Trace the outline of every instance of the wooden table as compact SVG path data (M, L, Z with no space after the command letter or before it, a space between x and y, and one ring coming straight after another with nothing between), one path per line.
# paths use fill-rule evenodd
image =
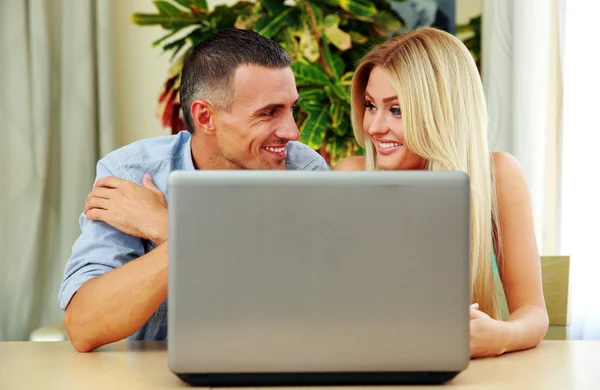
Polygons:
M168 370L165 342L120 342L103 347L92 353L77 353L68 342L0 342L0 390L23 389L104 389L174 389L187 386ZM449 383L449 388L462 389L511 389L559 389L564 390L587 389L600 389L600 341L545 341L535 349L505 355L497 358L474 360L466 370ZM415 389L440 388L435 387L416 387Z

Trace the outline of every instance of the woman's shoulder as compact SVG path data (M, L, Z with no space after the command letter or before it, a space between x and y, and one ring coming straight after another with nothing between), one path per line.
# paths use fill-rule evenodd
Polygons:
M341 160L334 166L333 170L365 170L366 164L366 158L363 156L351 156Z
M516 157L506 152L494 152L492 155L492 162L494 166L496 186L500 207L506 206L506 203L512 203L518 200L523 201L529 198L529 190L524 170Z
M524 172L517 158L514 156L506 152L492 152L492 161L498 182L517 178L515 177L524 177Z

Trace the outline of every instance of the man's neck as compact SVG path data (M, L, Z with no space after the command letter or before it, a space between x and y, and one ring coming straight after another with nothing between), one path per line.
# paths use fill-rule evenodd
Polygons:
M240 169L222 156L221 155L213 137L208 137L198 134L193 134L190 145L191 147L191 151L192 159L195 169L200 170L215 170Z

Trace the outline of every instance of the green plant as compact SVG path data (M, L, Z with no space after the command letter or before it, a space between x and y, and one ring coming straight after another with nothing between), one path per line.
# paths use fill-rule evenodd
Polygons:
M481 45L482 39L481 22L482 16L478 15L468 20L470 21L462 25L457 26L456 34L459 36L463 36L463 42L470 51L475 61L481 74Z
M239 1L231 6L220 5L209 11L206 0L155 0L156 14L132 14L132 22L141 25L160 25L169 33L153 43L153 47L162 46L163 51L172 52L172 65L159 99L158 113L164 127L170 127L173 134L184 129L179 98L180 76L184 54L197 42L219 30L233 27L253 30L280 43L293 57L292 69L295 75L300 101L296 119L301 131L301 141L321 153L330 164L342 157L363 152L356 143L351 129L349 85L357 62L373 44L381 42L403 26L403 21L390 7L389 0L295 0L293 5L284 4L284 0L269 0Z

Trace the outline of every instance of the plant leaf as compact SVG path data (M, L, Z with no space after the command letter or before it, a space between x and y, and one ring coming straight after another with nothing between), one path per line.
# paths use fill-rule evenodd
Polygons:
M324 105L322 101L316 100L299 100L298 105L303 111L307 113L315 111L319 111Z
M184 64L185 56L186 55L183 55L179 57L174 61L172 63L168 70L167 74L169 78L177 76L180 78L181 76L181 72Z
M325 91L321 88L304 88L299 90L299 99L300 99L298 104L302 110L304 110L306 113L314 111L320 111L324 107L329 106L330 101Z
M335 133L339 135L344 135L346 129L340 129L340 125L342 124L344 115L345 114L344 109L342 103L339 99L334 99L329 107L329 114L331 118L332 122L332 127Z
M347 87L351 85L352 80L354 73L355 72L347 72L341 77L340 84L345 87Z
M303 56L310 62L314 62L319 59L320 55L319 45L315 37L309 28L308 25L304 25L304 29L301 36L300 41L300 50Z
M285 26L290 24L290 20L287 19L292 16L292 15L295 10L294 8L288 7L285 11L273 17L266 16L258 21L255 27L258 33L268 38L272 37L276 34Z
M166 1L154 1L154 4L160 13L161 15L165 15L173 17L182 16L180 15L185 12L182 10L170 3Z
M368 21L372 21L372 18L377 14L377 10L372 1L366 0L339 0L339 6L351 14L355 17L360 20Z
M322 147L324 138L326 133L326 129L330 126L331 120L326 107L323 107L319 110L309 111L306 119L302 125L300 130L301 134L300 138L301 142L316 150Z
M190 8L192 4L192 0L173 0L173 1L182 6L188 9Z
M172 23L180 20L182 18L171 18L158 14L137 13L133 13L130 18L130 22L139 25L153 25L167 23Z
M292 27L285 27L283 30L281 35L282 39L281 45L289 52L293 59L297 58L299 51L299 44L294 36Z
M184 37L179 39L178 39L163 46L163 50L166 51L173 50L171 49L177 48L181 46L185 45L186 41L187 41L188 37Z
M303 88L299 90L300 103L307 101L311 101L322 102L328 99L325 91L321 88Z
M164 29L171 30L179 30L188 26L202 23L205 19L205 17L194 17L190 16L184 17L178 15L176 16L172 16L157 14L151 14L135 13L131 15L130 21L135 24L144 26L155 25L161 25Z
M464 40L463 39L463 43L469 50L473 50L474 48L475 39L472 37Z
M257 13L255 14L246 15L244 14L238 14L234 27L240 29L249 29L254 30L256 23L266 15L263 13Z
M177 32L178 34L178 30L175 30L165 35L159 39L153 42L151 46L154 47L158 46L159 45L167 39L176 34Z
M356 155L363 156L365 155L365 149L356 142L355 141L352 145L352 149L348 152L354 152Z
M350 31L349 34L353 43L364 44L368 42L368 38L365 36L355 31Z
M184 44L182 45L177 47L172 54L170 58L170 61L174 61L173 60L177 55L186 45Z
M336 97L340 99L350 105L350 95L348 87L338 84L331 84L331 83L324 87L326 91L332 100L336 98Z
M187 39L191 46L193 46L197 43L206 38L212 34L213 34L213 31L209 29L203 29L199 28L191 32Z
M382 12L378 12L374 19L374 28L379 31L381 35L387 35L391 32L396 32L400 30L403 26L403 22L395 13L388 11L384 11Z
M284 12L287 7L284 5L284 1L282 0L261 0L260 3L263 7L271 16L275 16Z
M292 65L292 69L295 75L296 79L296 84L299 86L324 86L331 83L326 72L322 69L318 63L307 64L307 63L300 61L295 61Z
M323 23L323 11L318 6L311 2L305 2L305 9L312 29L315 34L320 34L321 27Z
M347 110L343 110L342 119L342 120L337 129L336 134L340 135L344 135L351 134L353 137L353 130L352 130L350 114Z
M456 35L460 35L469 33L473 33L474 31L473 27L469 24L462 24L464 25L460 25L456 26L456 32L455 30Z
M339 78L343 73L345 69L345 65L344 61L339 55L333 54L332 55L333 63L333 67L338 75L340 75L335 78Z
M328 67L331 69L335 78L339 79L343 73L345 68L344 60L338 55L332 53L329 47L329 43L327 37L323 35L322 39L323 43L322 54Z
M344 148L344 138L336 136L327 137L326 146L326 150L331 156L331 163L335 164L342 156Z
M325 18L323 25L323 29L324 33L332 44L342 51L348 50L352 46L351 37L349 34L343 31L339 27L339 23L340 21L339 16L331 14Z
M340 6L340 0L323 0L321 1L327 5L334 6Z
M248 10L246 3L241 2L232 7L230 7L223 5L216 6L212 12L208 16L204 18L204 23L201 23L206 26L206 29L214 33L222 29L229 28L233 28L239 15L246 13Z
M179 4L189 9L193 7L199 8L205 11L209 10L208 9L208 5L206 0L172 0Z
M204 10L208 10L208 5L207 0L191 0L191 2L192 4L197 6Z

